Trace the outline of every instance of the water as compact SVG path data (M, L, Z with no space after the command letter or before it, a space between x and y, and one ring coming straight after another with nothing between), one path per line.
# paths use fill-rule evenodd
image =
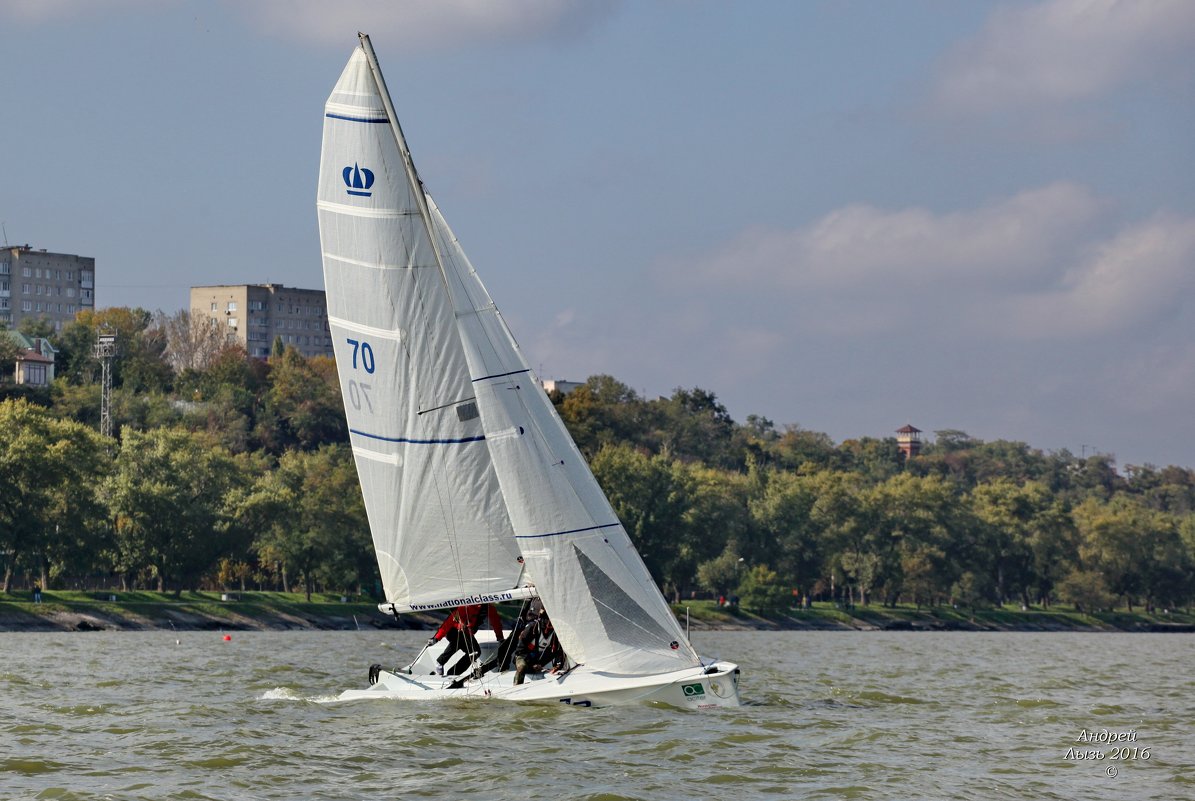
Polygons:
M1195 799L1195 636L1138 634L702 632L693 637L703 654L737 659L744 668L742 709L697 712L661 706L590 709L469 702L441 705L393 702L328 703L340 689L362 685L370 661L394 664L417 651L426 633L364 632L235 632L227 643L215 632L0 634L0 799L58 799L64 801L163 799L369 799L549 798L594 801L775 798ZM1136 732L1137 760L1064 760L1069 748L1109 750L1109 745L1076 743L1083 732Z

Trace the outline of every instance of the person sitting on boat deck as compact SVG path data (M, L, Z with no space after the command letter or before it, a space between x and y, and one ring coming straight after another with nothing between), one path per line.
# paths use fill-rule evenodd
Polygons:
M500 644L504 638L501 620L496 608L490 604L459 606L452 611L428 642L429 647L442 639L447 639L449 645L437 659L435 674L445 675L445 666L453 655L459 650L465 654L447 671L448 675L458 675L464 672L479 654L480 650L475 635L479 627L482 610L486 611L489 623Z
M515 649L515 658L516 674L514 680L514 685L521 685L527 672L541 672L550 661L553 667L551 672L556 673L563 669L565 664L565 655L559 644L553 624L545 612L535 621L527 626L520 636Z
M539 618L543 611L542 601L537 598L525 605L523 613L516 620L509 634L500 644L495 654L483 664L477 674L478 678L496 669L502 672L508 669L512 660L514 647L525 628L533 623ZM449 685L449 689L458 689L464 686L468 677L461 677Z

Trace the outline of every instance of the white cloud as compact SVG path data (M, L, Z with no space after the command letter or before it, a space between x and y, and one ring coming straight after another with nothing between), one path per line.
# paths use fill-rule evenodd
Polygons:
M698 265L698 273L708 280L724 275L802 288L817 287L891 290L912 286L922 290L944 285L1021 285L1041 280L1041 274L1083 229L1098 218L1104 204L1088 188L1064 181L1021 193L974 210L937 214L919 206L893 211L856 203L834 211L808 226L793 230L758 229L745 232L721 251Z
M589 3L578 0L506 0L499 2L472 0L405 0L401 2L379 2L375 0L343 0L333 3L322 0L256 0L229 4L231 8L247 17L257 27L272 35L325 45L338 45L351 40L356 31L364 31L389 48L416 50L496 40L526 41L550 36L578 34L604 18L617 4L610 2Z
M1191 48L1195 46L1195 4L1186 0L1051 0L1026 6L998 7L977 36L957 46L943 63L933 93L940 108L963 113L986 113L1027 106L1048 108L1051 104L1091 99L1131 81L1154 77L1168 72L1189 73Z
M1098 243L1069 269L1055 288L1023 297L1008 298L1008 316L1015 323L1010 329L1024 336L1080 336L1120 330L1175 314L1186 304L1195 303L1195 221L1161 213L1148 221L1126 228L1107 241Z
M1163 214L1110 233L1104 202L1083 186L1059 182L970 210L936 214L924 208L886 210L864 205L845 206L802 228L790 230L749 229L712 256L687 264L681 285L726 296L750 296L793 306L793 328L854 335L891 333L928 325L959 335L972 335L1011 340L1084 337L1120 332L1175 312L1195 299L1195 219Z

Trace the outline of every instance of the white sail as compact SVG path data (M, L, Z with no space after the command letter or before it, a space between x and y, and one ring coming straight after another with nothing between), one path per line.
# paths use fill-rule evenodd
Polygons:
M515 341L492 300L439 211L429 199L429 211L469 367L488 446L528 572L554 622L562 646L571 659L591 669L623 674L661 673L701 664L674 616Z
M432 607L509 590L519 583L518 549L490 458L466 360L418 196L409 179L381 93L362 49L357 47L326 103L317 205L329 321L350 436L387 600L407 608Z

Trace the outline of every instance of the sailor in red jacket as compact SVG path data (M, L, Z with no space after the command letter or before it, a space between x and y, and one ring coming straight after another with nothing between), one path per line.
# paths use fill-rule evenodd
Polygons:
M448 675L458 675L466 671L471 663L478 658L480 651L475 635L478 629L483 608L486 612L490 626L500 644L504 638L502 624L497 609L490 604L459 606L453 610L428 642L429 647L442 639L446 639L449 645L437 659L436 674L445 676L445 666L449 660L458 650L464 653L465 657L457 661L448 672Z

